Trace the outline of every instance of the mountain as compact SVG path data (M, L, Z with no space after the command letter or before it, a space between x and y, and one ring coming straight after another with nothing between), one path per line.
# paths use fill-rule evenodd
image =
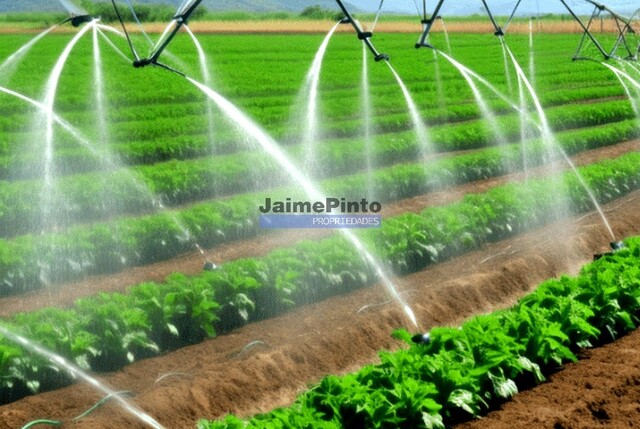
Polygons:
M307 7L317 5L323 8L339 11L339 8L334 0L221 0L203 0L202 5L212 11L224 11L271 12L283 11L290 12L299 13ZM18 1L0 0L0 13L15 12L50 12L57 11L64 12L65 10L61 4L57 1L45 0L34 0ZM177 8L182 2L182 0L133 0L133 3L158 4L172 4ZM71 3L80 4L80 0L64 0Z
M231 10L253 12L269 12L284 11L298 13L307 7L317 5L324 8L338 11L338 6L334 0L204 0L202 4L208 9L214 11L227 11ZM0 0L0 13L13 12L38 12L64 11L63 7L55 0ZM485 14L480 0L450 0L444 2L441 14L445 16L479 14ZM522 2L518 14L525 15L543 13L567 13L560 1L527 0ZM384 0L383 12L416 14L416 5L421 6L423 1L413 0ZM517 0L488 0L487 2L495 15L504 16L510 14ZM606 4L620 13L630 13L638 7L637 0L608 0ZM376 11L380 3L380 0L348 0L348 4L353 7L354 11ZM578 14L590 14L594 6L586 1L578 1L574 0L569 3ZM177 7L183 0L131 0L135 3L158 4L171 4ZM435 1L429 0L427 3L431 9L435 6ZM63 0L78 4L81 0ZM106 1L104 0L89 0L93 1Z
M532 15L550 13L566 14L567 10L559 0L526 0L521 2L518 12L519 15ZM443 3L441 13L444 17L477 14L484 15L485 11L480 0L450 0ZM399 0L384 0L383 12L389 12L417 14L416 8L422 9L423 1ZM493 14L499 16L507 16L511 14L518 0L486 0ZM630 14L638 8L638 0L599 0L616 12ZM365 11L372 12L377 11L380 2L376 0L348 0L351 4ZM593 10L594 5L584 0L580 1L574 0L569 3L576 13L590 15ZM429 12L434 9L436 0L429 0L427 3Z

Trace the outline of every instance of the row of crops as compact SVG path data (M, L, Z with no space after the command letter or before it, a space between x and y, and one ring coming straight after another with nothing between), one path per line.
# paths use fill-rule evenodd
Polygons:
M637 328L640 323L640 269L637 262L640 257L640 237L626 240L627 248L584 267L578 276L546 281L533 293L519 300L518 304L509 309L474 317L458 328L436 328L431 330L428 344L414 344L411 334L402 330L395 333L396 337L407 342L409 347L396 352L381 352L379 364L367 366L354 373L340 377L328 376L299 397L293 405L245 421L231 415L218 422L201 421L198 427L202 429L279 428L343 428L347 427L390 428L404 427L438 429L458 421L481 415L517 394L518 390L544 381L545 377L564 363L575 361L581 350L611 341Z
M241 164L251 163L259 153L238 150L244 143L238 138L228 137L217 143L216 150L224 153L206 157L211 149L204 136L189 136L181 132L178 138L152 139L148 141L132 141L126 144L115 144L113 157L136 167L134 171L142 182L155 190L154 175L159 170L167 170L178 178L188 169L197 168L206 160L223 165L232 163ZM633 109L625 99L604 102L597 106L586 104L575 106L565 104L548 109L550 123L556 131L590 127L634 118ZM431 126L430 133L434 148L438 152L447 152L476 149L492 146L495 138L482 120L478 118L474 116L460 118L443 125ZM383 150L392 144L416 145L414 133L406 129L408 116L404 114L387 116L378 119L375 125L385 133L378 135L372 149L379 166L406 160L406 156L386 158ZM360 127L355 121L334 134L344 134L348 137L326 138L318 157L317 164L333 166L341 153L349 150L348 156L354 167L364 168L362 137L347 136L358 133ZM92 156L89 149L73 147L77 142L58 141L61 152L55 161L61 176L84 173L101 168L103 161ZM20 150L19 142L27 136L6 134L16 142L5 147L6 156L0 157L0 177L9 180L20 179L28 183L36 178L37 171L18 168L38 162L39 153L27 153L14 160L11 153ZM505 139L515 140L519 138L520 122L515 112L499 116L498 124ZM174 131L166 131L162 134L176 133L176 126L200 129L207 128L202 118L184 117L163 126ZM291 144L286 147L293 158L300 158L301 147ZM156 124L128 123L133 127L158 128ZM344 173L339 169L322 170L323 175ZM119 129L118 133L134 138L128 130ZM29 132L28 137L37 140L40 136ZM220 192L234 192L232 188ZM167 200L171 203L173 199L170 194ZM338 127L334 123L329 127Z
M314 242L302 242L293 247L274 250L265 257L233 261L225 264L218 270L193 277L175 274L162 284L146 283L133 288L128 295L110 293L82 299L69 309L49 308L14 316L9 322L13 330L71 360L83 368L98 371L114 370L130 362L202 340L219 332L223 333L247 323L271 317L294 306L317 301L375 283L375 272L343 238L335 236ZM538 226L567 214L556 211L565 197L553 191L566 186L573 214L593 209L588 196L573 174L566 173L563 178L548 178L497 187L484 194L470 195L450 206L429 208L419 214L406 214L385 220L383 227L363 237L383 260L389 261L395 273L404 274L419 271L429 265ZM47 362L5 342L3 349L2 374L11 374L1 380L0 397L6 403L42 387L53 388L69 382L68 376L53 369ZM620 158L584 167L580 172L601 201L610 200L640 186L640 154L633 153Z

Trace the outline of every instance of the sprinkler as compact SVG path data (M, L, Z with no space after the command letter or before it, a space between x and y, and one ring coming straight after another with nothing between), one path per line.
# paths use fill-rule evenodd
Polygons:
M372 53L373 53L375 61L378 62L383 60L388 61L390 60L389 56L386 54L378 52L373 44L370 40L374 33L368 32L362 30L359 25L344 5L341 0L336 0L343 13L346 16L339 23L344 24L350 23L354 28L357 34L358 39L363 41Z
M69 18L68 18L61 23L70 22L74 27L78 27L82 24L91 22L94 19L85 9L78 5L72 0L58 0L61 5L69 14Z
M594 255L594 261L602 258L605 256L612 255L625 248L626 247L622 241L613 241L615 242L610 242L611 251Z
M416 48L426 47L434 49L434 46L427 42L428 37L436 20L442 18L439 14L441 8L445 0L439 0L430 18L428 16L426 6L426 2L424 2L423 12L421 22L423 29L422 33L418 41L415 45ZM503 27L500 26L495 19L486 1L482 0L482 3L494 28L494 35L501 37L505 35L507 27L508 27L515 15L520 5L522 0L517 1L508 19Z
M193 0L185 2L179 7L172 20L175 24L172 30L161 38L161 39L147 58L141 58L138 54L134 47L116 3L115 0L112 0L112 3L127 39L134 58L132 65L136 68L142 68L149 65L153 65L161 67L185 77L184 73L176 70L164 64L158 62L159 57L173 39L183 25L187 24L189 18L203 0Z
M616 252L624 248L625 248L625 246L623 242L621 241L610 242L610 247L612 248L613 252Z
M77 27L83 23L87 23L92 22L93 18L91 15L85 14L87 15L75 15L68 19L74 27Z
M411 339L415 344L424 345L428 345L431 341L429 333L425 333L423 334L418 334L414 335Z
M431 18L427 18L426 4L423 12L423 16L421 22L423 26L423 31L418 41L415 46L417 48L423 47L427 47L433 49L434 47L426 41L434 24L437 19L441 19L443 18L438 14L445 0L440 0L436 6Z
M206 260L203 266L203 271L215 271L219 269L219 266L217 265L213 262L209 260Z

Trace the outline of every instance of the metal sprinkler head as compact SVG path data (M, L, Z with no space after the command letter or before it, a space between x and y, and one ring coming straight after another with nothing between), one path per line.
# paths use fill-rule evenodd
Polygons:
M203 266L203 270L206 271L216 271L219 267L213 262L209 260L205 261L205 262Z
M93 17L90 15L79 15L75 16L72 16L70 21L73 26L76 27L80 26L83 23L88 23L92 21L93 21Z
M625 248L624 242L620 241L609 242L612 251L603 253L595 254L594 257L594 261L602 258L605 256L613 255L615 253Z
M149 65L152 64L152 60L149 58L145 58L141 59L135 59L133 62L133 66L136 68L141 68Z
M131 50L134 59L132 63L135 68L141 68L150 65L161 67L185 77L185 74L172 68L158 61L162 53L180 30L182 26L187 24L189 18L203 0L185 0L179 8L173 18L173 29L165 32L151 54L146 58L141 58L137 53L128 32L115 0L111 0L114 9L117 15Z
M423 334L417 334L412 337L412 341L416 344L424 345L428 345L431 341L429 333L425 333Z
M341 24L349 24L351 23L351 19L348 17L346 16L342 18L339 22Z
M610 247L612 248L613 252L616 252L626 247L622 241L615 241L610 243Z

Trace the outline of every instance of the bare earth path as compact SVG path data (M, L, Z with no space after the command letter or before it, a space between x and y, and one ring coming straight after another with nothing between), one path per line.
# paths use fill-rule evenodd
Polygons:
M456 426L457 429L510 429L516 428L547 429L589 429L602 427L613 428L637 428L640 424L640 350L637 346L640 342L640 329L619 341L585 353L585 359L577 363L568 365L561 371L553 375L548 382L529 391L523 392L499 410L480 420Z
M392 304L380 305L389 299L381 287L373 287L296 310L278 318L247 326L232 333L167 355L142 361L101 378L107 384L119 390L134 391L133 401L169 428L190 428L199 417L216 417L231 412L248 415L290 403L298 392L311 382L329 373L341 373L375 361L377 350L400 346L389 337L393 329L408 326L402 312ZM402 279L400 285L426 331L434 325L456 324L470 315L510 304L542 280L563 273L574 272L595 253L605 251L609 240L596 215L590 214L503 241ZM88 387L81 384L27 398L0 408L0 428L16 428L36 418L69 419L85 410L100 398ZM640 234L640 190L604 207L618 236ZM75 428L135 428L143 426L127 417L113 404L108 404L80 422L64 426ZM255 341L261 342L243 351L243 347ZM158 381L159 376L170 373L178 373Z

